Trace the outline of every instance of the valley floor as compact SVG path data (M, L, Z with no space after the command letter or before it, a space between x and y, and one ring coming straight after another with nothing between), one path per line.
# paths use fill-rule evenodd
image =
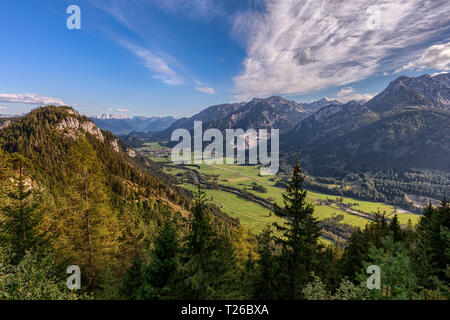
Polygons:
M282 195L284 189L276 185L279 180L277 176L259 176L259 166L219 164L184 165L182 166L173 164L168 156L156 157L148 150L154 148L159 151L162 147L153 145L146 147L140 151L163 166L164 172L178 177L183 187L191 191L195 191L199 180L206 188L207 200L213 203L230 216L239 218L240 222L251 231L257 234L267 225L277 221L282 222L273 213L271 208L275 202L281 206L283 202ZM314 206L314 215L320 220L340 216L340 223L362 228L372 219L377 212L383 214L389 219L397 212L400 223L405 225L410 222L414 226L421 216L388 204L378 202L364 201L348 197L338 197L334 195L316 192L308 190L308 199ZM324 239L328 244L330 240Z

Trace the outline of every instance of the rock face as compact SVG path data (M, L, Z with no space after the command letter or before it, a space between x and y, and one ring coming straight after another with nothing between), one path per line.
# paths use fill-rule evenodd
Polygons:
M111 141L110 144L116 152L120 152L120 148L117 140L115 139Z
M127 155L132 158L136 157L136 153L137 154L135 150L131 148L128 148L126 151Z
M1 130L8 127L11 123L11 121L9 120L4 121L2 124L0 121L0 130Z
M88 120L84 121L80 121L80 120L76 118L71 116L67 116L59 123L54 127L58 130L68 136L75 139L79 137L80 131L88 132L97 138L101 141L104 142L105 139L100 129L92 122Z

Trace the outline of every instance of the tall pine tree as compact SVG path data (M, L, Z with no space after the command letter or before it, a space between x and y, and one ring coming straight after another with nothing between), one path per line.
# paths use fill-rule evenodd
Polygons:
M259 258L256 270L256 274L253 286L254 286L253 297L260 300L270 300L274 298L275 275L276 271L275 256L275 248L273 232L269 224L263 230L259 236L259 244L258 248Z
M285 223L281 225L277 223L274 224L281 235L277 240L282 245L282 252L279 258L279 263L282 269L279 275L280 276L279 289L280 298L289 299L301 299L303 295L302 291L304 287L311 279L311 273L319 268L318 264L320 252L323 246L319 244L319 238L321 233L319 223L313 216L314 209L312 204L307 202L307 191L303 189L304 176L301 169L298 159L293 169L292 175L286 186L286 193L283 194L284 203L284 207L275 206L274 211L277 216L284 219Z
M180 250L179 238L176 224L166 216L158 228L149 259L149 265L142 267L142 283L138 291L138 298L147 300L172 299L177 297L177 292L180 281L180 264L179 260Z
M189 230L185 240L184 261L185 276L186 278L183 298L196 299L202 300L207 299L228 299L240 297L239 282L239 274L236 270L236 263L234 249L228 235L224 232L219 231L211 212L205 202L205 193L199 188L191 212L190 225Z
M33 181L27 174L31 165L24 157L19 154L14 154L11 158L13 173L10 177L11 179L11 188L6 194L8 199L7 204L0 209L0 242L12 250L12 263L18 263L28 250L34 249L38 250L42 249L45 242L45 234L39 230L40 224L42 220L42 213L39 209L40 201L39 194L37 186L33 186Z

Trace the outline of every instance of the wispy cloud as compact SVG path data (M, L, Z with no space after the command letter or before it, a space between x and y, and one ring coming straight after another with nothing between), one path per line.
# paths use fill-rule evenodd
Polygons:
M122 40L118 42L122 46L127 49L143 61L145 66L154 73L153 78L160 80L165 83L169 85L179 85L185 83L182 77L176 74L176 73L168 64L162 57L147 49L130 43Z
M180 13L186 15L192 19L200 19L208 21L213 17L218 16L225 16L225 12L219 1L215 0L146 0L149 2L157 5L165 10L175 13Z
M206 93L209 94L215 94L215 90L213 88L209 87L195 87L194 89L200 92Z
M234 78L235 91L240 99L269 96L275 94L302 94L330 87L350 84L387 71L391 72L399 67L408 63L415 54L435 43L437 38L441 40L448 38L450 27L450 3L446 0L425 1L419 0L401 0L397 1L375 0L349 0L344 2L336 0L265 0L266 9L264 13L247 12L237 15L234 22L233 35L244 43L247 55L243 63L243 71ZM381 15L380 28L374 29L367 25L371 14L367 9L376 4Z
M7 108L8 107L0 106L0 110L6 110Z
M31 94L25 93L27 94L0 94L0 102L11 103L18 103L38 105L67 105L61 99L52 97L45 96L41 96L36 94Z
M153 73L152 78L159 80L170 86L189 85L194 89L197 87L205 87L202 81L198 80L196 75L176 57L177 53L171 53L159 47L160 43L154 36L155 32L159 37L166 38L176 37L148 16L148 12L153 12L162 10L168 13L187 17L205 22L209 22L214 17L226 17L228 22L230 20L225 13L224 4L227 0L223 1L205 0L90 0L92 4L113 18L120 24L134 34L134 40L130 41L128 37L121 37L116 34L112 34L111 31L105 31L112 38L120 38L117 43L131 52L142 61L145 66ZM145 46L141 45L137 45L136 38L141 43L145 43Z
M418 69L418 70L425 69L450 70L450 42L445 44L435 45L428 47L420 57L416 60L396 70L395 73L399 73L405 70Z
M170 37L174 36L167 31L148 17L147 13L157 10L163 10L169 13L186 16L195 19L209 21L211 17L224 16L224 12L222 4L212 0L129 0L125 1L119 0L90 0L95 6L112 17L120 24L131 32L146 45L144 46L137 45L135 41L129 41L127 37L117 41L117 43L131 52L142 61L145 66L153 73L152 78L159 80L170 86L187 85L203 87L202 82L193 75L183 63L169 53L158 47L158 41L148 34L157 33L159 36ZM117 34L110 37L119 38Z
M119 108L118 107L117 112L122 113L127 113L131 111L129 109Z
M336 99L340 101L345 103L352 100L361 101L367 101L374 97L375 95L376 94L364 93L366 94L356 92L354 88L350 87L345 87L336 93L336 95L334 98L330 98L331 100Z

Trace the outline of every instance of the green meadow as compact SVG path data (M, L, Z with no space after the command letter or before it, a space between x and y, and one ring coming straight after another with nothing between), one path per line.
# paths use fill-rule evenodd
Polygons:
M274 185L280 180L275 176L268 176L260 175L260 167L256 166L232 164L199 164L186 166L197 171L205 179L223 186L228 186L241 189L279 205L283 204L283 189ZM206 189L207 201L214 203L226 213L236 218L252 232L258 233L267 225L277 221L282 222L270 210L256 203L243 198L235 194L222 190L216 190ZM317 200L336 200L339 196L311 191L308 191L308 201L314 205L314 215L320 220L338 215L342 215L344 219L340 222L357 227L363 228L370 220L344 211L335 204L327 205L318 205ZM385 213L387 217L392 216L395 211L394 206L385 203L366 201L343 196L343 204L352 203L358 203L352 209L367 213ZM164 158L152 158L151 159L158 162L164 166L164 172L174 175L182 173L186 170L173 164L168 157ZM419 215L404 213L398 213L400 223L406 225L410 220L412 224L418 223ZM181 186L194 192L196 186L185 181ZM145 149L152 148L163 148L157 143L146 144ZM254 189L254 185L264 186L266 192L258 192ZM332 242L323 239L327 244Z

